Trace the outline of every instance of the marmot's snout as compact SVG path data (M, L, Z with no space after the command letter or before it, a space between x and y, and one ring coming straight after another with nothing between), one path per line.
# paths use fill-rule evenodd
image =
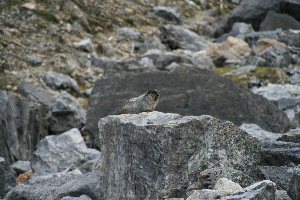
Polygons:
M155 89L156 90L148 90L147 94L156 94L158 97L160 95L160 91L159 91Z

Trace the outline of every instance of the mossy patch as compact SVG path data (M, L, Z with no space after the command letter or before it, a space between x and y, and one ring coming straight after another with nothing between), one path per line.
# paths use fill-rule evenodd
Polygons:
M257 71L253 72L242 73L234 75L229 75L225 77L228 78L237 83L241 85L247 86L249 81L254 77L254 76L263 81L267 80L268 82L273 83L281 83L285 81L285 79L279 76L270 77L268 74L271 72L268 72L274 68L271 67L257 67ZM220 75L222 75L232 70L237 69L237 67L225 67L221 68L215 68L214 71Z
M46 20L56 23L59 23L59 21L55 16L54 14L48 11L44 10L32 10L35 15L36 13L36 15L44 17Z
M217 74L222 75L230 71L237 69L239 67L232 66L234 67L218 67L213 69L213 72L214 70Z
M133 26L134 24L134 19L130 17L129 16L126 20L126 22Z

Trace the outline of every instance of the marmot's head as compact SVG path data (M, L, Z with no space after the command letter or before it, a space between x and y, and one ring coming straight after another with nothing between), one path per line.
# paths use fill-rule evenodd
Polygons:
M146 92L146 96L151 97L153 100L157 100L158 99L160 95L160 91L156 90L149 90Z

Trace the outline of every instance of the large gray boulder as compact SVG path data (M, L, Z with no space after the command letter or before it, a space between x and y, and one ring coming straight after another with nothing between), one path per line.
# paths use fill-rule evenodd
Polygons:
M40 86L36 86L35 84L27 82L22 82L17 91L18 93L34 102L39 103L41 104L43 108L43 112L47 113L49 109L51 103L51 99L55 94L52 93Z
M264 31L280 29L285 30L293 29L294 30L299 30L300 28L300 23L288 14L280 14L276 13L273 11L269 11L267 15L260 25L260 31Z
M36 148L36 146L39 142L42 139L48 134L45 120L43 120L43 117L40 111L40 107L26 99L13 94L0 91L0 156L4 158L10 164L18 160L28 160L31 154Z
M100 177L101 187L105 190L103 199L122 199L122 197L128 197L128 199L145 199L149 198L153 199L177 197L185 197L185 190L191 185L198 182L198 176L199 172L209 168L220 166L229 167L242 171L257 180L256 165L260 160L260 142L228 121L221 121L210 116L183 116L176 114L156 112L149 113L114 115L108 116L99 120L99 139L101 143L101 157L97 165L100 172Z
M16 178L14 172L9 165L5 160L4 158L0 157L0 179L1 177L0 184L0 198L2 199L11 189L17 185L15 178Z
M79 197L85 195L92 199L103 199L101 193L99 186L99 179L100 175L99 172L92 172L94 173L89 173L82 175L67 175L59 177L55 177L47 180L47 181L40 179L36 179L30 180L24 183L19 184L8 193L5 197L6 200L14 200L19 199L34 200L38 199L49 200L59 200L64 197Z
M43 174L59 172L63 171L69 168L74 169L83 163L89 160L89 155L90 151L86 146L82 137L78 129L74 128L64 133L57 135L48 136L41 141L37 147L37 150L33 152L32 157L30 161L32 169L35 175L39 175Z
M181 49L193 51L198 51L207 49L211 42L198 35L198 34L183 27L169 24L170 25L164 25L160 27L161 35L161 41L165 44L171 49Z
M117 114L117 109L125 102L129 99L140 95L150 89L156 89L160 91L161 95L156 110L164 112L177 113L184 115L210 115L223 120L228 120L237 125L244 123L255 123L259 125L263 128L275 132L285 132L290 126L290 122L285 113L281 111L273 104L266 99L258 95L253 94L249 89L240 86L230 80L218 75L212 71L195 68L189 68L177 67L174 71L166 72L168 71L147 72L136 74L130 74L105 78L96 82L89 101L89 108L87 114L87 119L86 130L92 137L97 138L98 132L97 124L99 119L108 115Z
M283 0L267 0L263 1L257 0L243 0L241 4L234 9L231 13L228 20L228 25L227 29L229 29L230 30L235 21L236 22L240 22L251 23L254 29L254 30L258 31L260 26L260 24L264 19L269 11L273 11L278 12L280 11L280 2Z
M51 102L50 108L47 116L51 132L56 133L61 133L65 131L67 131L73 128L77 128L80 129L85 125L86 121L86 112L79 103L74 97L67 93L62 93L56 95L52 97Z

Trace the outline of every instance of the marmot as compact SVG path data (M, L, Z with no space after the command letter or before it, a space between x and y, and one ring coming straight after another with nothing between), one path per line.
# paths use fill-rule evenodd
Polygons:
M155 108L158 102L158 99L160 95L160 91L156 90L150 90L148 91L142 95L139 96L131 99L126 102L123 106L118 109L119 114L137 114L143 112L152 112Z

